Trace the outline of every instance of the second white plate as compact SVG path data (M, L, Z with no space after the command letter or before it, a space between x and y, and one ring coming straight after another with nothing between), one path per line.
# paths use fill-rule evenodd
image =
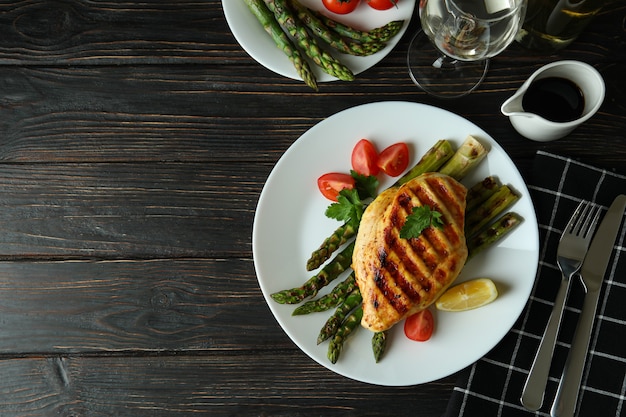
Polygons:
M287 57L277 46L245 4L243 0L221 0L226 19L235 38L246 52L255 60L272 71L286 77L293 79L301 79L292 64ZM335 15L325 10L320 0L299 0L303 4L311 9L321 11L336 20L362 30L370 30L394 20L405 20L404 25L400 32L388 42L384 49L370 56L360 57L332 52L336 57L356 74L360 73L372 67L390 53L405 32L412 16L416 0L405 0L399 1L397 7L384 11L377 11L366 5L364 0L355 11L346 15ZM311 67L319 83L337 80L336 78L325 73L313 63Z

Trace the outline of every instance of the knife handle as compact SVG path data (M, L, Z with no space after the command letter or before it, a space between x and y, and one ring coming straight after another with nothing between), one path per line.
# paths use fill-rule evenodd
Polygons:
M599 297L599 289L595 291L590 291L586 294L581 312L571 347L565 365L551 411L551 417L573 417L575 411L587 354L597 306Z
M535 411L542 407L546 387L555 346L560 327L564 309L565 301L570 288L571 280L563 276L548 323L545 329L538 349L522 392L521 401L522 405L529 410Z

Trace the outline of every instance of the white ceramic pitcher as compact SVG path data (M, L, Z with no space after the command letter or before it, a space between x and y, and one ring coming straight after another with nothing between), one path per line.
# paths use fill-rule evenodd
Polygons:
M536 71L524 83L515 94L503 103L501 107L501 112L506 115L517 132L529 139L542 142L555 140L563 137L570 133L578 126L593 116L600 107L604 99L605 91L605 85L603 79L596 69L588 64L582 62L570 60L565 60L547 64ZM578 119L567 122L555 122L547 120L539 115L527 112L522 108L522 101L525 93L533 81L547 77L558 77L567 79L575 83L580 89L584 98L584 108L582 114Z

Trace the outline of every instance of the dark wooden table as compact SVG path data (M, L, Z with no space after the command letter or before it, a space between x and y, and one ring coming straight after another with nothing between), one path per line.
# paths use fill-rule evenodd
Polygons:
M626 3L612 1L573 45L551 57L527 51L515 44L493 61L488 76L478 91L465 98L446 102L429 97L411 84L404 61L409 37L420 25L415 19L393 53L352 82L324 83L318 92L269 71L248 56L230 33L219 0L132 2L25 0L0 3L0 354L0 416L328 416L442 415L456 376L418 386L396 388L368 385L334 374L302 353L277 324L262 296L254 271L251 238L255 206L269 172L286 149L311 126L340 110L372 101L401 100L431 104L458 113L486 130L505 148L525 176L538 148L563 154L603 167L626 172ZM536 68L549 61L571 58L589 62L603 74L607 85L606 101L596 116L564 140L541 144L520 138L498 108Z

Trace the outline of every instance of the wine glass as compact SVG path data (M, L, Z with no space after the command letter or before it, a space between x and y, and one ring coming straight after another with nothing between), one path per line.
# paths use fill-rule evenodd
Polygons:
M526 9L527 0L420 0L419 13L422 29L416 33L409 46L407 57L409 72L412 79L420 88L432 95L443 98L461 97L473 91L483 80L489 65L489 59L504 50L513 40L523 22Z

